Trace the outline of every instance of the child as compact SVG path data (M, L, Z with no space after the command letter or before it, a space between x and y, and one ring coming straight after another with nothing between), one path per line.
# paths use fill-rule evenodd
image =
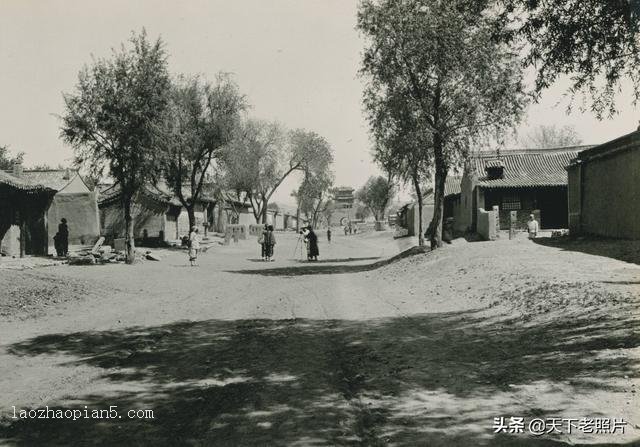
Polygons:
M536 237L539 229L539 224L534 215L530 213L529 220L527 223L527 227L529 236L529 239L532 239Z
M200 247L200 238L198 234L198 229L194 226L189 236L189 257L191 266L197 266L197 260L198 254Z

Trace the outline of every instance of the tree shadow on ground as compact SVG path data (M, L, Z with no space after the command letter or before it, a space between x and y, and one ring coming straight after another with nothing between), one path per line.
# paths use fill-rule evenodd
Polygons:
M281 267L266 269L246 269L225 271L228 273L249 274L267 276L295 276L306 275L329 274L354 273L370 271L392 263L404 258L417 255L425 255L427 251L426 247L413 247L392 257L384 259L376 258L352 258L333 260L326 260L323 262L349 262L370 259L381 259L378 261L370 264L348 265L320 265L320 261L298 261L305 264L299 267Z
M427 445L431 446L480 445L568 446L554 437L534 438L524 435L493 435L492 425L494 416L562 417L576 395L590 396L595 389L617 392L622 377L640 378L639 364L625 355L602 355L621 348L630 349L640 346L640 324L632 318L618 320L608 316L588 319L567 319L529 327L515 320L488 321L475 313L466 312L363 321L323 320L257 320L182 322L154 327L130 327L123 330L45 335L9 346L9 353L19 356L64 355L61 365L98 367L103 373L90 392L56 402L57 408L107 409L116 404L122 420L6 420L0 424L0 441L18 445L362 445ZM124 411L137 408L153 409L154 420L128 419ZM516 395L520 389L535 386L535 402L523 403Z
M621 240L591 237L587 238L574 238L566 237L544 237L532 239L532 241L540 245L558 248L563 250L580 252L592 255L607 257L630 263L640 264L640 241Z

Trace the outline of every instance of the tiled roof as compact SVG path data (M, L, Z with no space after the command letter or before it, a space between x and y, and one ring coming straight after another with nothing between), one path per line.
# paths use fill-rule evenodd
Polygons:
M485 188L494 188L548 186L558 186L567 185L567 173L565 169L580 151L592 146L575 147L552 149L522 150L503 150L498 158L495 152L480 153L471 159L472 167L478 176L478 185ZM502 178L493 179L487 177L486 167L495 167L497 159L504 165Z
M148 185L141 191L145 196L161 204L177 206L182 206L179 200L170 190L167 185L163 183L155 185ZM119 198L120 194L120 188L118 184L98 184L99 194L98 202L102 205L113 202ZM200 201L207 202L212 202L217 200L213 195L209 188L204 185L200 195ZM189 188L183 186L183 196L188 200L191 196ZM237 205L245 205L235 200L231 200Z
M165 205L173 205L180 206L180 202L169 194L165 194L154 186L147 186L141 191L145 196L155 201ZM120 199L121 189L118 184L107 185L103 184L98 187L100 192L98 202L101 205L106 205Z
M22 175L22 177L32 182L40 184L49 187L58 191L62 191L77 175L79 175L77 170L69 170L61 169L59 170L25 170ZM65 177L69 174L68 178Z
M27 192L52 192L56 190L45 185L39 184L22 177L17 177L4 171L0 170L0 184L4 184L16 189Z
M445 183L445 189L444 196L456 195L461 193L461 183L462 177L458 176L447 176Z
M574 164L585 162L593 158L601 157L620 150L638 150L640 147L640 127L638 130L593 147L581 151L578 155L576 160L574 160Z

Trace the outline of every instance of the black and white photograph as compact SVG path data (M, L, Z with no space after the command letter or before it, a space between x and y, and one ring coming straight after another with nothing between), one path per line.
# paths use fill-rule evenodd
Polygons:
M640 0L0 0L0 446L356 446L499 447L640 446L640 103Z

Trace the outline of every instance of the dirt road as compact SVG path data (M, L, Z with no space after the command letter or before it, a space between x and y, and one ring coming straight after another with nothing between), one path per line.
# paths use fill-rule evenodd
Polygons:
M0 282L4 291L57 290L45 305L24 307L0 319L0 444L25 445L553 445L628 443L640 439L640 407L635 390L640 385L638 304L640 300L640 266L609 250L606 257L587 252L586 245L526 240L468 243L462 239L438 252L416 255L390 263L386 260L409 247L410 240L393 241L387 232L344 237L336 234L330 246L322 238L320 263L301 262L295 234L278 235L276 262L262 263L254 239L229 246L215 245L200 258L200 267L190 268L184 252L161 251L162 261L142 264L43 268L21 272L0 270ZM552 418L623 418L625 434L585 433L581 430L532 436L526 433L493 433L495 417ZM117 405L117 419L13 419L13 410L48 407L57 409L106 410ZM153 410L154 418L128 418L128 409Z

